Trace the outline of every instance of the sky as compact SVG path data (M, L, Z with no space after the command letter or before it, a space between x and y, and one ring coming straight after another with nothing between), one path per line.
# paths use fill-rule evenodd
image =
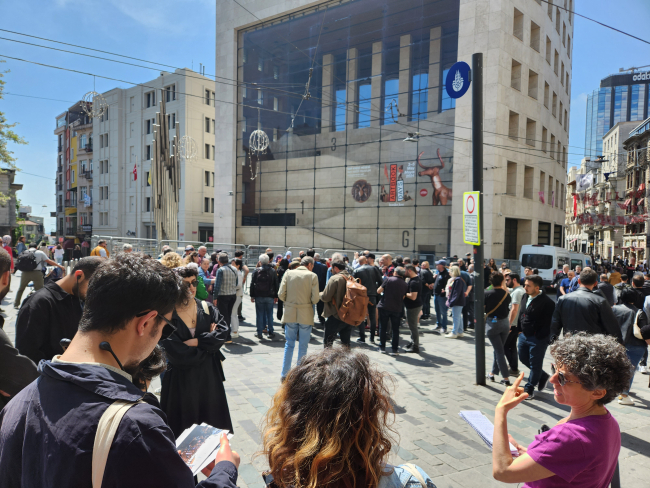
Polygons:
M154 2L139 0L26 0L22 1L0 0L0 29L4 29L122 54L179 67L199 69L199 63L204 64L206 74L214 74L216 1L212 0L158 0ZM0 107L9 121L19 124L14 130L30 143L25 146L12 145L20 170L15 182L25 185L17 194L22 204L32 206L32 214L45 217L46 232L55 228L55 219L48 216L55 210L56 139L54 135L55 117L63 112L89 91L103 92L116 87L126 88L132 85L43 67L7 59L5 63L0 63L0 70L11 70L5 76L5 97L0 102ZM575 21L571 101L569 165L579 165L584 153L586 106L587 95L597 88L601 79L624 68L650 64L650 45L576 16ZM140 83L157 77L162 67L149 70L45 49L0 39L0 60L5 55ZM577 12L650 41L650 34L645 28L650 22L650 2L646 0L575 0ZM105 55L54 44L1 31L0 37L99 55ZM226 5L233 0L219 0L219 5Z

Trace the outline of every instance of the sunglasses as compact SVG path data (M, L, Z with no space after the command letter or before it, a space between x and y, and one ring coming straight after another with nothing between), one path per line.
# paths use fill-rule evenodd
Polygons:
M195 287L195 289L198 285L198 281L197 280L193 280L193 281L188 282L189 286Z
M158 317L162 319L165 323L162 332L160 340L164 340L169 338L177 329L175 325L169 320L161 314L158 314ZM141 317L151 312L152 311L145 311L140 313L135 316L137 317Z
M554 375L557 373L558 377L558 381L561 386L565 386L567 382L568 383L570 383L583 384L581 383L576 381L568 380L566 378L563 372L562 372L558 370L557 369L555 364L551 364L551 367L552 375Z

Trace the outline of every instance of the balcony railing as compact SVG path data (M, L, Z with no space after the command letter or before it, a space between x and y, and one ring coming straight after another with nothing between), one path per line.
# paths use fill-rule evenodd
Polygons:
M75 235L76 233L75 227L66 227L66 235Z
M62 173L63 169L62 165L58 165L57 167L57 171L58 173Z
M58 191L62 191L62 189L63 185L60 183L58 184L57 185L57 189Z
M62 205L58 205L57 208L57 212L63 212L63 207Z
M77 201L75 200L66 199L65 202L65 207L68 208L76 208L77 206Z
M85 147L85 151L87 152L91 152L93 151L93 147L92 143L90 144L86 144Z
M93 178L93 172L88 170L84 171L81 171L80 176L85 178L89 180L92 180Z

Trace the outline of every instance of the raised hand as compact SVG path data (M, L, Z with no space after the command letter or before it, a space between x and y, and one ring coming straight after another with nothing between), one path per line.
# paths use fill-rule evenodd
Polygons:
M500 409L506 413L515 407L528 397L528 393L525 393L524 388L519 386L523 378L524 374L522 371L511 387L507 387L502 397L496 407L496 411Z

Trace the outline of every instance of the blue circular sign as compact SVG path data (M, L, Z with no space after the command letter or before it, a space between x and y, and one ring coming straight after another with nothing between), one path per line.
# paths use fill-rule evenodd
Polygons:
M468 90L470 86L470 74L471 70L469 65L464 62L456 62L449 70L445 82L446 91L449 97L455 99L462 97Z

